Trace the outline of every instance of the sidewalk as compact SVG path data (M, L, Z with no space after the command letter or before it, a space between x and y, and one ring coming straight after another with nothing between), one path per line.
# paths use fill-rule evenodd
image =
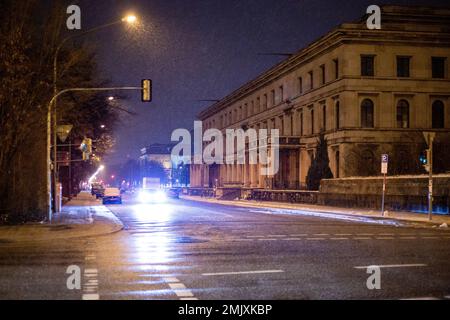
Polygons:
M400 225L436 227L446 228L443 224L450 226L450 215L438 215L434 214L432 222L428 221L428 215L420 213L391 211L383 218L380 211L366 209L346 208L326 206L306 204L295 204L279 202L265 202L249 200L237 200L229 201L210 198L204 198L197 196L190 196L182 195L182 199L220 204L261 209L261 213L295 214L321 217L345 220L401 226Z
M123 225L119 219L109 210L87 192L83 192L62 207L62 212L53 216L52 223L37 223L14 226L0 226L0 243L25 242L46 241L50 241L74 238L90 237L104 235L116 232L123 229Z

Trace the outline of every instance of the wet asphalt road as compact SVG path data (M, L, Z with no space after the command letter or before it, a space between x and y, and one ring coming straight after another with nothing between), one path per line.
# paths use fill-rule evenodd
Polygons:
M109 235L86 239L74 239L56 243L0 243L0 299L7 299L216 299L406 299L411 298L450 299L450 232L435 229L396 227L334 220L308 216L271 214L271 210L266 210L202 203L185 200L172 200L168 203L143 205L128 199L121 205L112 205L108 208L124 223L125 230ZM66 269L71 265L79 266L82 272L82 290L68 290ZM365 267L373 265L381 266L381 290L369 290L365 284L369 275Z

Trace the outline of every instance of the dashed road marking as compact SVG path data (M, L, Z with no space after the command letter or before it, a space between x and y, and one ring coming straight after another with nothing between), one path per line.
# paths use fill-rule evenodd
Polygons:
M282 273L285 271L283 270L258 270L254 271L247 271L229 272L209 273L203 273L202 276L216 276L235 275L256 274L260 274L277 273Z
M380 268L394 268L413 267L425 267L428 265L424 264L401 264L383 265L379 265L373 264L375 265L367 266L356 266L353 268L358 269L366 269L372 266L376 266Z
M377 237L374 239L381 240L393 240L396 238L392 237Z
M352 239L357 240L372 240L372 238L370 237L355 237Z
M187 300L185 299L193 300L197 300L191 290L187 289L187 287L176 278L174 277L167 277L163 280L167 282L169 286L180 299L181 300Z
M344 240L349 240L349 238L342 237L340 238L331 238L329 239L335 241Z

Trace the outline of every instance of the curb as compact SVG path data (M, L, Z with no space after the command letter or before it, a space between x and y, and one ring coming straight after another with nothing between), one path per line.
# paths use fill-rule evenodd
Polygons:
M273 209L278 210L293 211L297 212L302 211L301 213L286 213L284 214L297 215L301 215L319 217L332 219L371 223L384 225L412 227L434 228L438 228L441 223L430 221L422 221L401 219L390 217L383 217L371 216L360 214L351 214L335 211L329 211L312 208L297 208L284 206L268 205L240 201L226 201L214 199L208 199L197 197L185 196L181 196L182 199L207 203L213 203L218 204L252 208L264 210L271 210Z
M64 231L56 236L50 237L24 238L4 237L0 236L0 243L12 244L36 242L44 242L64 240L97 237L113 234L123 230L124 226L120 220L107 208L104 205L101 211L105 215L99 215L98 212L101 206L96 206L97 210L93 214L93 222L89 224L63 223L47 224L41 224L27 225L30 227L39 227L43 228L48 227L47 233L52 232L51 228L56 229L58 228L79 229L69 233ZM92 212L91 205L88 209ZM102 217L99 219L95 217Z

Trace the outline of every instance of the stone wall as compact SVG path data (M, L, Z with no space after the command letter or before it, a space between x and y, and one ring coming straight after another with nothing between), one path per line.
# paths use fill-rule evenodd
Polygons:
M317 204L345 207L356 207L377 209L381 209L383 177L372 177L370 178L349 178L322 180ZM411 176L387 177L385 204L385 209L398 211L402 210L409 211L425 212L428 211L428 176L423 175L419 176ZM438 175L433 177L433 186L434 200L433 211L441 213L450 213L450 175Z

